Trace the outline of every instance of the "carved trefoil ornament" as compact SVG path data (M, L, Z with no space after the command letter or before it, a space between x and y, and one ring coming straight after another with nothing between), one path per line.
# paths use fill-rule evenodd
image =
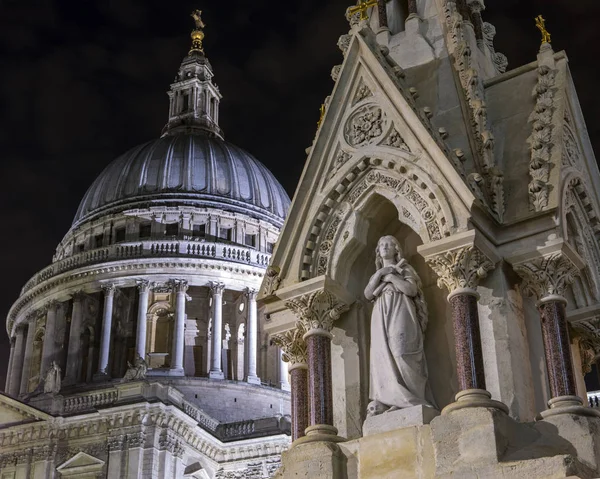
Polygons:
M357 88L352 102L352 106L353 106L364 100L369 97L373 96L371 89L366 85L362 79L361 80Z
M383 140L383 145L389 146L393 148L397 148L407 152L411 151L401 135L394 126L388 136Z
M349 117L344 132L344 136L349 145L356 148L371 144L383 135L387 125L387 120L384 113L381 108L375 105L367 105L360 108Z
M303 295L297 298L291 299L285 303L286 307L294 312L302 328L307 331L316 330L323 330L329 332L332 330L334 322L339 319L340 315L344 312L348 310L349 306L338 299L335 295L328 291L322 289L311 293Z

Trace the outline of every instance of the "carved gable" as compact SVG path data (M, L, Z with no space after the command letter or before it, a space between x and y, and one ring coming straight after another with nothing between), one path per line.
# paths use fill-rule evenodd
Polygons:
M283 286L329 272L333 242L340 242L340 235L349 236L349 230L341 227L352 221L353 212L363 207L369 196L375 194L385 197L396 206L400 218L426 242L435 241L466 228L471 209L476 198L469 188L461 161L445 142L444 132L434 130L427 113L418 111L414 99L415 93L404 84L404 72L381 49L370 32L366 29L353 36L345 54L346 58L319 129L272 263L279 271Z
M48 420L52 418L52 416L12 398L4 394L0 393L0 428L10 427L11 426Z
M84 452L80 452L59 466L56 470L60 473L60 477L79 478L94 478L101 474L104 466L105 462Z

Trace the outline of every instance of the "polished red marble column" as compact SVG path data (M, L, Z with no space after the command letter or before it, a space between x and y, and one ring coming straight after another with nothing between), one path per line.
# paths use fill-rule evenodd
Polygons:
M540 314L545 356L552 399L567 396L576 396L577 392L570 347L570 342L565 310L566 300L555 297L540 301L538 308Z
M291 386L291 408L292 416L291 421L292 425L291 432L293 441L305 436L305 431L309 424L308 419L309 413L308 390L308 368L306 364L296 363L289 366Z
M459 387L459 391L474 389L486 390L484 366L480 334L478 310L477 306L478 294L473 290L464 289L449 295L449 301L451 305L455 344L456 350L457 372Z
M329 429L333 430L333 407L331 365L331 336L321 330L308 332L305 337L308 355L308 396L310 403L310 422L309 429ZM320 426L328 426L324 428ZM307 434L311 433L307 430ZM337 434L336 430L333 434Z
M409 15L416 15L418 14L417 7L417 1L415 0L408 0L408 11Z

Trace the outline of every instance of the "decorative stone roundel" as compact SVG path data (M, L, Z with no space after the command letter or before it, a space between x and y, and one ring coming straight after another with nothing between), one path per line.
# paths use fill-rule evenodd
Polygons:
M357 109L349 118L344 129L344 135L345 139L350 146L357 148L376 142L384 133L388 131L388 125L389 121L382 109L375 105L367 105Z

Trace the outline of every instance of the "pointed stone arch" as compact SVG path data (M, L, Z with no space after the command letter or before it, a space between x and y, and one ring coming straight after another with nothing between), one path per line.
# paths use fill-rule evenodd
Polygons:
M600 299L600 256L598 252L600 248L600 212L588 190L585 180L578 171L568 168L562 185L561 194L560 210L561 232L564 239L571 244L584 260L586 264L581 276L581 284L573 284L573 293L579 301L596 302ZM581 291L577 290L578 286Z
M418 162L421 157L407 151L390 153L379 147L371 156L362 158L341 168L327 184L329 191L313 219L304 243L304 252L300 278L304 280L325 274L331 275L331 259L334 246L351 236L348 229L343 231L342 225L346 225L367 203L370 196L376 194L384 197L394 204L398 211L399 219L417 233L425 244L442 239L465 227L468 220L467 215L457 212L445 191Z

